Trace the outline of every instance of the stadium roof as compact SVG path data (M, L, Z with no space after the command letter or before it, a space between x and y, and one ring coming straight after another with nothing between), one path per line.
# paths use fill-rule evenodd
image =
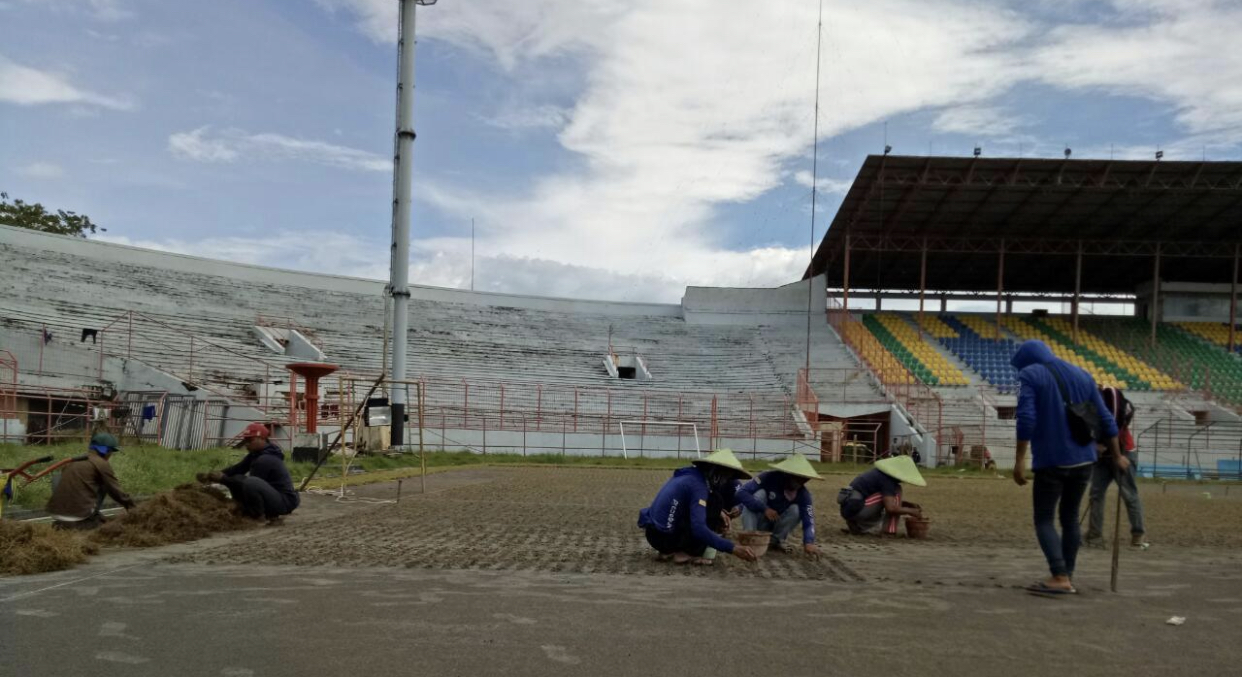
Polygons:
M807 269L807 276L827 272L829 287L844 287L846 244L849 240L849 284L850 288L919 289L922 257L926 247L926 289L962 291L997 291L1000 252L1004 251L1004 290L1067 294L1074 291L1077 252L1083 251L1081 291L1085 293L1132 293L1137 285L1152 279L1155 254L1159 250L1162 281L1228 283L1242 234L1242 162L1199 162L890 156L871 155L866 159Z

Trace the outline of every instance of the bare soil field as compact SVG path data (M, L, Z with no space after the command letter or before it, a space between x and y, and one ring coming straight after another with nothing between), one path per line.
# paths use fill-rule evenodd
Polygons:
M493 481L454 487L424 496L407 490L401 502L265 532L259 537L179 556L178 561L237 564L408 567L412 568L777 578L861 581L866 577L847 563L847 552L884 551L899 555L951 548L988 550L995 547L1035 548L1030 520L1030 490L1001 479L933 479L927 488L910 488L905 498L922 504L934 520L929 541L844 535L835 502L836 490L850 479L844 475L813 483L819 535L826 556L817 561L798 554L770 553L755 564L722 555L712 568L676 567L655 561L636 523L637 515L669 476L669 471L550 468L495 469ZM1157 548L1235 548L1242 544L1242 501L1225 498L1206 498L1201 491L1161 492L1157 484L1144 488L1149 533ZM1113 493L1106 511L1111 524Z

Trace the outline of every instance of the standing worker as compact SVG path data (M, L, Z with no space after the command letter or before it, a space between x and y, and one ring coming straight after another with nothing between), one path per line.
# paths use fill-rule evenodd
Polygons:
M908 456L897 456L877 460L872 468L859 475L837 494L841 517L846 521L849 533L856 535L878 533L895 536L901 514L922 518L922 506L901 500L901 484L905 483L921 487L926 486L926 482L912 459Z
M1149 543L1146 538L1142 505L1136 481L1136 466L1133 456L1135 444L1131 429L1134 412L1133 406L1117 388L1107 387L1100 390L1101 398L1105 406L1117 422L1120 452L1129 465L1125 471L1117 471L1114 460L1103 446L1097 447L1100 455L1092 470L1089 499L1089 525L1085 540L1086 547L1105 547L1103 533L1105 501L1108 486L1115 480L1126 508L1131 530L1131 547L1147 547Z
M221 471L201 473L196 478L202 483L220 483L228 488L233 499L246 516L255 519L266 519L270 525L279 523L281 517L291 513L300 505L300 499L284 461L284 455L280 448L269 441L270 431L261 423L251 423L243 430L242 435L247 454L240 462Z
M777 464L771 465L772 470L760 474L738 489L736 497L743 505L742 519L744 529L752 531L764 531L772 533L771 547L790 553L795 547L785 541L800 520L803 531L803 548L807 555L813 558L818 557L819 549L815 542L815 526L812 496L805 486L809 480L822 480L806 458L800 455L795 455Z
M100 511L105 498L110 496L114 501L128 510L134 507L135 503L128 494L124 492L108 460L111 455L120 451L117 440L111 433L99 432L92 436L87 454L77 458L63 468L45 510L53 517L53 528L67 530L94 530L106 521Z
M753 561L757 558L748 547L735 544L714 531L708 523L716 523L722 531L726 522L724 514L735 494L738 480L751 478L730 449L720 449L704 458L693 461L692 466L676 470L656 495L650 507L640 510L637 526L644 529L647 541L664 559L672 559L675 563L712 564L717 551L730 553L744 560Z
M1086 371L1057 358L1043 341L1029 340L1021 345L1010 362L1019 372L1020 387L1016 417L1017 444L1013 480L1020 486L1026 485L1025 466L1028 447L1032 454L1032 467L1035 476L1032 498L1036 536L1049 566L1051 577L1028 586L1029 591L1042 594L1073 594L1077 592L1072 583L1080 540L1078 513L1081 500L1087 489L1096 459L1096 441L1109 447L1116 471L1125 472L1129 462L1119 453L1116 421L1104 403L1093 379ZM1058 515L1062 530L1059 536L1054 525Z

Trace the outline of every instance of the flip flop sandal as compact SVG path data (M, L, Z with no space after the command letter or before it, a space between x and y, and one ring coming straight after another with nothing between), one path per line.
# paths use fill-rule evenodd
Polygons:
M1055 597L1060 597L1079 594L1075 588L1064 589L1048 586L1044 581L1040 581L1025 587L1025 591L1036 596Z

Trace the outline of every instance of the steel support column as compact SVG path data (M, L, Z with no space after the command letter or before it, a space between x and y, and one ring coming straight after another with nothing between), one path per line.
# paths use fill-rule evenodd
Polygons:
M1075 282L1074 295L1072 303L1072 342L1078 346L1079 339L1078 337L1079 325L1081 282L1083 251L1083 246L1081 240L1078 243L1078 250L1076 256Z
M1149 310L1151 317L1150 347L1154 349L1156 344L1157 330L1157 326L1159 315L1160 273L1160 267L1162 244L1158 242L1154 258L1152 289L1152 294L1149 306Z
M842 305L846 320L848 320L849 304L850 269L851 255L851 236L847 229L845 240L844 266L843 275L843 300Z
M1000 242L998 257L997 303L996 316L996 328L997 338L1001 337L1002 317L1002 309L1004 266L1005 242L1003 238Z
M924 306L926 282L927 246L927 239L924 237L921 253L920 278L919 299L919 310L918 329L921 340L923 334L924 312Z
M1230 353L1234 352L1236 348L1236 329L1237 291L1239 264L1239 258L1242 253L1242 244L1237 244L1235 250L1231 282L1230 310L1229 329L1228 348Z

